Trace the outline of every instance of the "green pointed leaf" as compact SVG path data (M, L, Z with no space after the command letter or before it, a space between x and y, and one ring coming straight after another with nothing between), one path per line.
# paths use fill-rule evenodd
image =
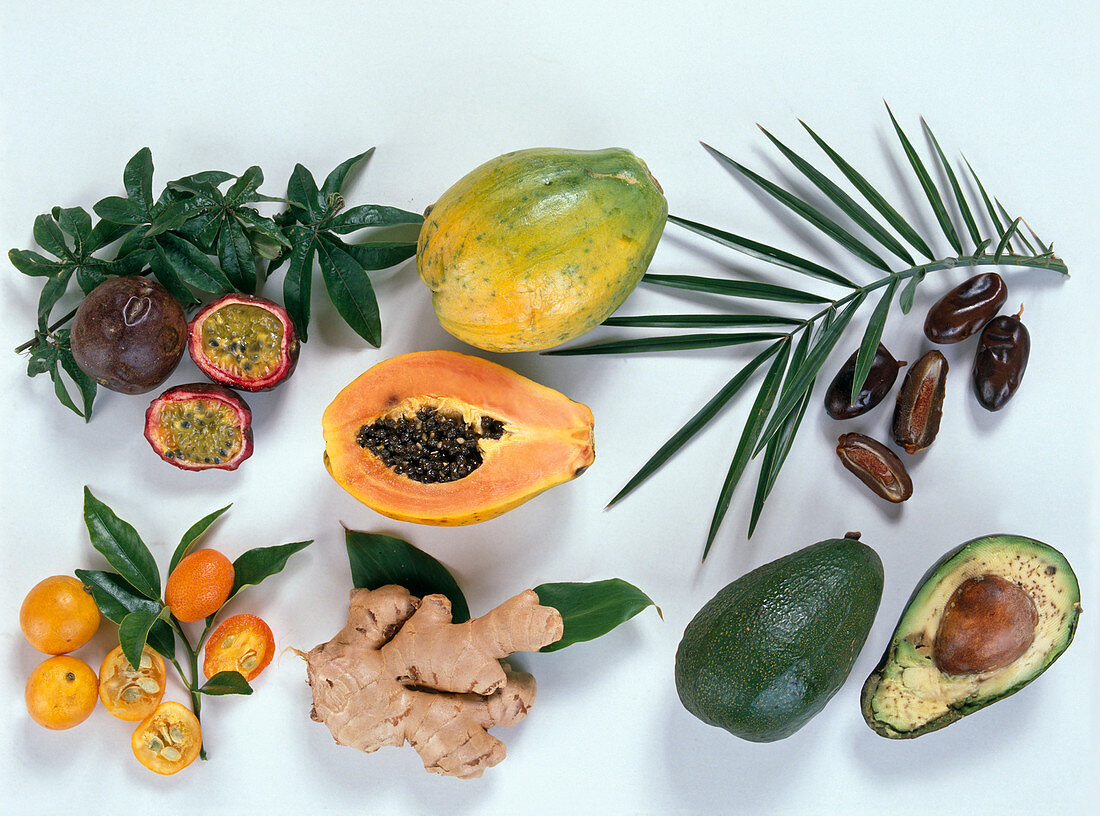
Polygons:
M1005 253L1009 249L1010 241L1017 232L1022 219L1016 218L1005 232L1000 241L994 254L994 261L1000 261Z
M131 666L138 666L153 626L159 621L163 620L168 613L167 607L162 606L156 614L149 611L140 610L130 612L119 622L119 640L122 651Z
M53 207L52 214L62 232L73 238L75 255L80 258L84 258L91 251L87 246L91 237L92 225L90 216L82 207L67 208Z
M889 310L899 283L899 278L895 277L890 282L871 315L865 330L857 355L849 403L854 405L870 371L883 333Z
M746 538L751 538L754 532L766 500L769 496L781 469L792 446L793 442L812 397L813 383L804 394L801 402L796 410L789 413L780 429L767 444L763 458Z
M1036 251L1022 231L1018 227L1015 231L1014 240L1019 240L1029 253L1035 255ZM1023 219L1015 219L1009 215L999 200L995 200L996 205L1002 216L1005 218L1005 222L1010 224L1014 221Z
M534 588L540 605L555 608L561 613L564 625L562 638L542 648L541 652L557 651L575 643L593 640L606 634L650 606L654 606L660 616L661 611L648 596L635 586L621 579L610 579L589 583L547 583Z
M758 367L779 350L780 344L776 343L767 348L747 364L706 404L659 449L612 499L607 505L608 509L624 498L658 469L725 407L744 386Z
M251 200L251 196L263 182L264 178L261 168L257 166L251 166L244 171L230 187L225 194L226 201L233 206Z
M342 162L327 175L320 192L323 199L327 199L331 195L341 193L346 177L353 167L372 155L375 149L373 147Z
M934 148L950 184L959 210L972 240L976 246L982 243L982 238L972 211L964 195L956 175L933 133L927 123L922 116L921 121L924 129Z
M54 276L62 266L58 261L53 261L34 251L12 248L8 253L9 261L18 271L25 275L37 277Z
M261 234L271 241L283 247L290 248L291 244L277 223L272 219L261 215L254 209L247 207L234 208L233 214L240 223L251 231Z
M729 507L733 493L746 467L778 393L790 355L791 342L789 337L780 343L779 351L764 378L743 430L716 504L702 557L705 561Z
M562 356L631 353L644 353L724 347L740 345L777 339L786 335L781 333L767 332L745 332L741 333L708 333L688 335L662 336L640 338L599 343L563 349L558 349L541 352L545 355L558 355Z
M35 218L33 229L33 237L37 244L48 252L61 259L74 260L66 241L64 235L57 223L50 214L41 214Z
M249 549L233 561L234 573L234 581L230 596L234 597L247 586L258 585L267 578L282 571L290 557L310 545L313 540L307 540L287 544Z
M97 385L77 364L71 350L68 330L58 333L58 356L63 369L77 387L81 395L82 409L82 414L86 420L90 419L93 404L97 391Z
M925 277L925 273L919 272L910 277L902 291L899 297L899 304L903 314L908 314L912 308L916 289Z
M206 194L210 194L211 189L215 189L215 194L220 195L216 188L225 182L238 177L226 171L210 170L192 174L169 184L170 187L181 184L190 185L193 189L197 188Z
M329 297L339 313L356 333L376 348L381 344L381 324L376 296L366 271L335 241L323 236L317 243L318 260Z
M615 327L689 328L730 328L754 326L795 326L802 325L803 321L797 318L762 314L664 314L660 315L626 316L613 316L606 319L601 325Z
M129 583L116 573L77 569L74 574L88 588L100 611L109 620L119 625L127 615L133 612L144 612L155 617L164 606L159 600L151 600L137 595ZM175 638L172 630L164 620L157 620L151 628L147 640L148 644L165 658L172 659L175 653Z
M991 199L970 163L964 156L964 161L980 194L989 218L996 230L998 238L1004 237L1005 229L1004 223L1002 224Z
M982 240L982 242L978 244L973 254L975 258L976 257L981 256L985 251L992 243L992 239L987 238Z
M787 252L711 227L670 214L667 220L734 250L741 252L751 257L774 264L811 277L850 288L858 288L856 284L841 274L813 262Z
M938 190L935 186L923 162L887 105L887 109L895 130L912 167L947 239L956 252L961 255L963 251L960 239L951 220Z
M857 257L882 271L891 272L890 266L869 247L833 220L809 203L726 156L708 145L704 145L708 151L749 180L782 204L828 236Z
M241 672L230 670L217 672L205 683L198 689L199 693L210 695L250 695L254 691Z
M797 153L792 150L761 126L762 131L795 167L823 193L843 212L865 231L898 257L910 265L914 265L915 261L907 249L868 212L840 187Z
M391 584L404 587L413 595L420 598L432 594L442 594L451 601L453 622L460 623L470 619L470 613L466 600L456 581L444 565L430 555L401 539L385 535L345 529L345 540L350 562L353 586L373 590Z
M100 220L95 224L90 233L86 250L90 253L103 248L118 240L133 230L132 225L114 223L108 220Z
M150 600L160 600L160 579L156 563L151 553L134 528L115 514L109 507L100 501L85 486L84 491L84 518L92 546L103 555L109 564L139 593Z
M180 199L168 203L165 207L158 209L152 219L150 227L146 234L148 238L172 231L181 229L187 222L203 213L203 208L200 202L194 199ZM211 212L207 211L206 216L208 220L217 220L220 214L216 211ZM191 232L198 232L197 225Z
M645 274L641 280L646 283L725 296L803 304L822 304L830 302L830 299L808 292L770 284L756 282L736 281L698 276Z
M50 315L54 306L64 296L73 273L73 266L59 268L58 274L48 279L41 290L37 310L38 330L46 334L50 321Z
M405 242L373 242L361 244L350 244L341 242L340 246L349 255L365 270L376 270L387 269L400 263L416 255L416 244Z
M295 167L288 183L287 198L292 208L304 223L316 223L322 218L325 203L317 188L316 182L309 170L299 163Z
M255 294L257 282L255 260L252 254L252 247L242 228L235 218L227 217L219 233L217 244L219 263L236 291L251 294Z
M155 245L162 261L172 268L181 281L201 291L215 295L227 294L234 291L233 284L210 258L191 243L171 233L166 233L156 237Z
M866 200L906 241L929 260L936 260L935 255L927 243L870 183L804 122L799 120L801 124L820 147Z
M171 575L182 558L187 555L192 545L202 536L212 523L228 510L233 504L229 504L205 516L194 524L184 533L171 558L167 574Z
M360 205L351 208L341 213L326 223L325 227L335 233L344 234L368 227L377 227L404 224L421 224L424 219L419 214L392 207L375 205Z
M76 405L68 391L56 363L56 362L50 367L49 371L54 387L56 397L63 405L87 421L88 418L82 410Z
M298 237L289 256L289 261L283 284L284 305L293 321L303 344L307 339L307 331L310 315L310 301L314 259L317 242L314 237Z
M150 148L144 147L130 159L125 167L123 175L124 186L128 196L141 210L144 215L148 218L155 203L152 194L152 181L154 168Z
M169 261L167 255L163 252L158 244L153 242L154 249L149 256L149 262L154 276L180 303L186 309L198 304L199 300L191 293Z

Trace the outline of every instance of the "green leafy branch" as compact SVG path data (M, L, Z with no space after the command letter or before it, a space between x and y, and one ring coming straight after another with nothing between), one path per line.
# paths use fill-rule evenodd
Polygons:
M852 401L864 384L893 305L906 315L912 308L916 288L933 272L958 268L989 266L1038 268L1069 275L1066 266L1020 217L1012 217L997 199L990 197L968 161L963 162L981 201L968 201L958 177L924 119L920 121L950 190L942 194L922 159L887 106L891 122L920 187L952 252L941 256L864 177L804 122L805 130L877 216L817 168L762 127L764 134L801 175L867 238L839 223L835 212L829 213L704 144L719 163L747 180L882 276L861 286L839 272L811 260L720 229L671 215L672 223L753 258L845 290L835 297L778 285L699 276L646 274L643 283L742 299L821 307L804 318L773 314L667 314L608 318L606 326L687 329L725 329L733 331L666 335L606 342L553 351L548 354L580 355L697 349L767 342L768 346L735 374L726 385L648 460L611 501L609 507L626 497L676 453L731 402L770 359L716 502L703 552L706 559L749 460L763 453L748 530L751 537L802 421L820 370L858 311L873 293L881 290L860 342L852 391ZM953 202L964 229L957 229L945 201Z
M132 666L138 666L146 643L174 666L190 697L194 715L201 720L202 695L252 694L251 686L238 671L221 671L201 683L198 658L220 610L206 618L202 634L193 643L180 621L173 616L161 596L160 574L154 557L133 526L120 518L85 486L84 493L84 519L91 543L115 571L75 570L76 577L87 587L103 616L118 625L120 647ZM221 608L247 586L256 585L283 570L289 558L313 542L303 541L288 544L247 550L234 561L234 582L229 596ZM208 514L185 531L171 558L169 575L215 520L228 510L227 506ZM177 653L177 641L182 647L188 667L186 672ZM200 755L205 759L205 748Z
M350 172L373 153L371 149L337 165L319 190L307 168L296 165L284 199L261 194L263 171L253 165L237 176L223 171L204 171L169 182L156 198L153 193L153 161L150 149L143 148L129 160L123 172L124 196L107 196L92 206L98 222L82 207L56 208L35 218L33 236L41 251L13 249L7 254L14 268L28 276L46 278L38 303L35 336L15 350L30 353L29 377L48 372L60 402L89 420L97 385L72 362L68 333L61 329L75 316L75 309L51 323L53 308L65 297L74 278L85 296L108 277L151 273L186 309L232 292L252 294L285 260L289 262L283 289L286 305L304 342L307 336L314 259L318 258L329 298L352 329L374 347L381 343L381 324L376 297L367 272L391 267L415 254L416 237L404 233L395 240L348 243L341 236L369 228L421 224L422 216L394 208L366 204L346 209L342 191ZM261 214L254 204L281 203L287 210L273 218ZM70 395L62 371L77 388L80 404ZM110 246L115 246L113 258L104 257Z

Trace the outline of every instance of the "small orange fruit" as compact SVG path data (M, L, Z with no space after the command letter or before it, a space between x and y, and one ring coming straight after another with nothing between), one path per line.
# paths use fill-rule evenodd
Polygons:
M200 549L189 554L180 561L166 581L164 600L174 616L182 622L197 621L216 613L229 597L234 583L234 569L232 563L221 553L212 549Z
M45 728L60 730L72 728L87 719L94 709L98 698L96 674L86 662L70 656L62 655L46 659L33 670L25 687L25 701L28 712L34 721Z
M117 718L128 721L141 721L154 712L163 697L166 681L166 673L164 661L157 653L147 646L143 650L138 667L134 668L124 654L120 645L112 650L104 660L100 668L99 697L107 711Z
M270 627L260 618L251 614L240 614L225 620L211 635L206 643L203 670L207 680L220 671L237 671L248 681L254 680L270 663L275 652L275 643Z
M57 575L42 580L29 591L22 604L20 611L20 626L26 638L33 647L46 654L56 655L68 653L86 644L96 632L100 623L100 612L94 600L77 578L65 575Z
M162 703L145 719L138 725L131 737L131 746L134 754L141 764L158 774L167 775L174 774L191 764L199 755L202 743L201 731L199 721L190 710L178 702L169 701Z

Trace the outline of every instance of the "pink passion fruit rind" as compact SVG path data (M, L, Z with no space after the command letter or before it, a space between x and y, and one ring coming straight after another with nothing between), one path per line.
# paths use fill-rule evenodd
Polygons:
M251 392L271 389L288 378L296 365L301 345L293 322L283 307L262 297L233 293L220 298L199 311L188 325L188 352L197 366L214 382Z
M144 434L155 452L166 462L184 470L202 470L211 469L234 470L253 453L252 416L249 406L239 395L224 386L208 383L191 383L170 388L152 401L146 413Z

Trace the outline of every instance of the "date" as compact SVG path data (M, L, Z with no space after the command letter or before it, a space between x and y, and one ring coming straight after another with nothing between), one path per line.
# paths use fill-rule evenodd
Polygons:
M914 454L929 447L937 436L941 421L949 366L945 356L937 350L930 350L910 367L906 374L895 405L892 430L894 441L909 454Z
M869 411L885 398L894 385L899 369L906 363L897 361L881 342L877 349L866 379L854 402L851 401L851 393L855 372L858 350L852 354L838 372L827 389L824 400L825 409L829 416L838 420L853 418Z
M1007 299L1007 287L1003 279L996 273L983 273L974 276L953 289L931 307L926 317L924 328L925 334L930 341L940 344L948 344L960 342L980 330L998 311Z
M858 433L846 433L839 437L836 452L844 467L855 475L878 496L894 503L903 502L912 496L912 481L903 463L889 448L871 437Z
M1023 306L1015 316L1005 315L996 317L985 326L980 336L972 374L974 391L979 403L989 411L999 411L1014 396L1020 384L1027 366L1030 350L1030 338L1028 330L1021 320Z

